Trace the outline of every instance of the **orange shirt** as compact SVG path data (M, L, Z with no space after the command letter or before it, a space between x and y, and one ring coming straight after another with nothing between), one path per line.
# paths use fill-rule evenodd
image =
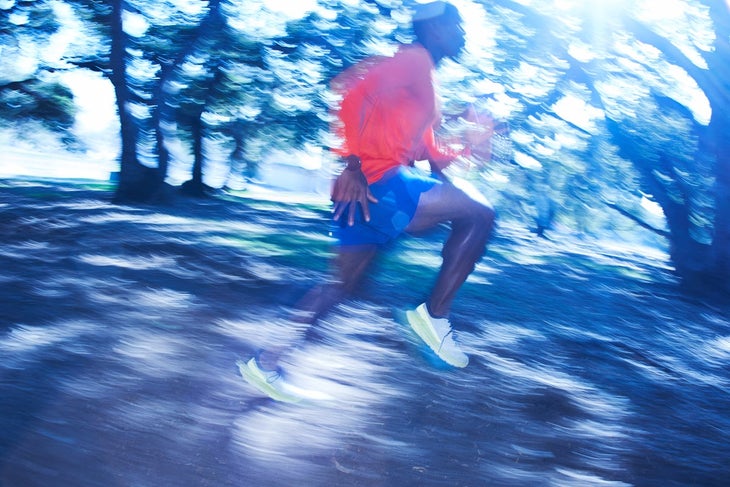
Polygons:
M458 154L438 147L433 130L440 117L435 97L433 77L435 67L428 51L419 45L402 46L393 57L377 57L366 60L352 67L333 80L333 89L342 94L343 99L337 114L339 121L335 129L344 145L336 150L342 156L353 154L360 157L362 170L370 184L377 181L389 170L400 165L408 165L417 160L428 160L440 167L447 165Z

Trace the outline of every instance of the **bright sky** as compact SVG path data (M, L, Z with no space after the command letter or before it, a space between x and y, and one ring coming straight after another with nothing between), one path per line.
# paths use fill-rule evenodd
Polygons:
M116 108L113 102L114 98L113 88L109 80L98 73L77 70L64 73L63 80L73 91L76 104L79 110L74 128L81 137L91 139L96 138L113 128L115 131L119 123L116 112Z

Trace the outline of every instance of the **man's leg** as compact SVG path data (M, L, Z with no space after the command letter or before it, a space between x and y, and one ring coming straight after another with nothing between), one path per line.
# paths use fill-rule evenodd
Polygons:
M477 261L482 257L494 226L495 212L486 201L481 202L471 197L448 181L444 181L421 195L414 218L406 228L406 232L415 233L430 229L443 222L451 222L451 232L442 250L443 263L427 305L430 314L435 317L447 317L455 294L473 270Z
M339 247L337 255L334 260L333 282L317 286L305 295L296 306L298 312L297 317L300 322L313 323L322 315L343 299L353 294L362 281L365 274L377 252L379 246L372 244Z
M306 325L303 335L303 342L314 341L318 336L316 322L320 317L345 298L353 294L362 281L366 271L378 251L378 245L341 246L333 262L334 269L331 282L318 285L309 291L296 305L291 315L291 320ZM272 370L276 369L281 357L287 354L291 347L297 344L286 344L260 351L257 360L264 369Z

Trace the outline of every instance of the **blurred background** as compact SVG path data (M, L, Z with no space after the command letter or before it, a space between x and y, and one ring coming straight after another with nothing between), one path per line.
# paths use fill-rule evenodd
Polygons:
M359 296L340 305L320 325L322 340L297 347L286 361L292 380L335 397L329 403L291 406L264 398L241 380L234 363L263 347L295 342L299 327L285 319L287 307L328 274L330 181L341 166L329 150L338 144L330 129L338 99L329 84L335 76L362 58L392 53L399 43L411 41L412 0L0 0L0 486L465 485L533 486L726 485L729 478L730 332L730 7L725 0L452 0L463 16L467 45L461 59L440 64L438 75L443 120L437 132L449 144L475 143L474 155L450 172L483 192L499 210L500 229L454 304L453 326L472 361L463 372L441 368L393 318L393 310L421 301L438 268L443 231L424 239L401 239L381 260Z
M331 111L338 101L328 87L333 75L366 56L391 53L399 42L410 42L409 20L415 1L258 1L5 1L0 4L0 140L4 146L0 174L113 179L118 198L139 201L152 199L164 185L182 186L188 194L200 195L211 189L243 190L251 185L317 194L326 200L331 173L337 166L329 152ZM456 135L475 120L463 116L469 109L492 136L474 157L480 165L464 174L492 200L502 216L532 226L539 235L556 226L579 235L609 237L661 246L671 251L674 264L688 282L724 282L730 270L730 224L727 146L730 12L725 1L639 0L484 1L454 0L464 19L468 47L459 63L445 62L439 74L444 119L442 135Z

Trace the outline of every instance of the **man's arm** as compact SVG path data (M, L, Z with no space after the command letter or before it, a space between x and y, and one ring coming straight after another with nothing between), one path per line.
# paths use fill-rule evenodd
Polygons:
M468 146L460 150L456 150L445 146L441 146L436 140L433 128L429 128L424 134L422 143L424 155L423 159L427 159L431 166L432 171L436 173L440 173L456 159L460 156L464 156L468 157L470 153Z
M336 179L334 183L331 195L331 199L334 204L334 220L337 221L348 208L348 225L353 226L358 202L362 208L363 214L365 221L370 221L370 216L368 202L377 203L378 201L372 194L368 186L367 181L360 167L361 163L360 158L354 155L350 155L345 158L347 165L340 175Z

